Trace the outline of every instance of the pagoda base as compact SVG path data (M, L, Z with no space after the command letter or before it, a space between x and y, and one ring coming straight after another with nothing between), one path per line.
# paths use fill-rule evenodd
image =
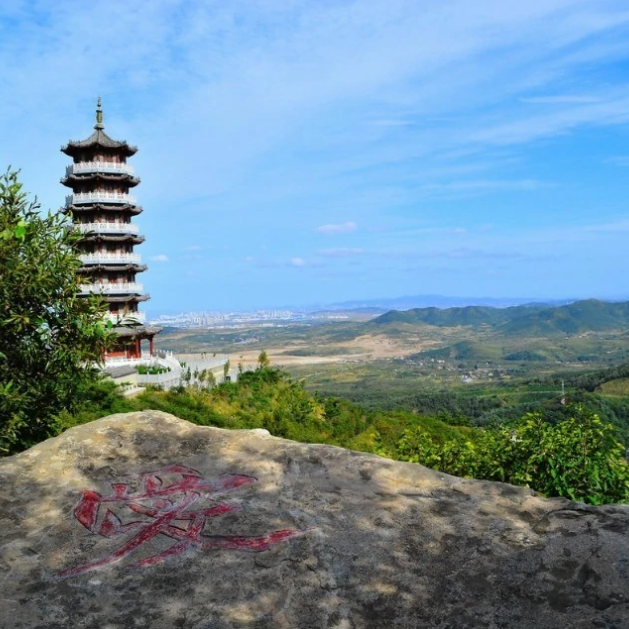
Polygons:
M112 329L118 336L114 345L111 349L104 354L103 358L106 366L117 365L137 365L152 362L155 358L154 336L163 330L156 326L141 326L123 327L116 327ZM148 348L142 348L142 340L149 340Z

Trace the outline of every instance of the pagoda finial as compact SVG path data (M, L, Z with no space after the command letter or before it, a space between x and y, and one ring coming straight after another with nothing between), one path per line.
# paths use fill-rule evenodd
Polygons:
M96 117L96 124L94 128L98 130L103 129L104 129L103 120L103 114L101 104L101 99L99 95L97 102Z

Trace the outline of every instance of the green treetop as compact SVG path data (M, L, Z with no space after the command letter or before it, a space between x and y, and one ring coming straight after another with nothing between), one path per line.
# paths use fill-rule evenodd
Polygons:
M13 453L55 433L56 415L64 409L72 410L80 400L81 388L98 376L93 366L101 360L102 352L111 342L113 335L104 322L102 304L96 297L82 298L77 296L77 272L80 266L74 247L78 236L68 219L58 214L40 214L37 202L28 200L17 177L17 173L9 171L0 177L0 454Z

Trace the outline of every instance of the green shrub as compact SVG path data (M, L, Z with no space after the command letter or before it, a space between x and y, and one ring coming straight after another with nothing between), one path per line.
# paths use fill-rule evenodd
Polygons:
M571 418L553 425L545 421L540 414L528 414L511 427L503 427L484 430L477 429L472 438L466 439L461 436L443 439L427 434L423 428L417 427L405 431L397 446L396 454L399 459L420 463L434 469L455 475L507 482L530 487L547 496L560 496L593 504L613 502L625 502L629 500L629 467L624 458L624 446L616 439L614 426L603 423L598 416L580 407L573 407Z
M57 432L57 415L63 411L78 412L84 390L99 377L92 364L100 362L103 350L113 341L113 335L104 322L104 306L97 297L81 298L77 296L77 272L81 265L75 247L79 235L71 226L70 221L59 214L40 214L37 202L29 202L15 173L9 172L0 177L0 455L17 452Z

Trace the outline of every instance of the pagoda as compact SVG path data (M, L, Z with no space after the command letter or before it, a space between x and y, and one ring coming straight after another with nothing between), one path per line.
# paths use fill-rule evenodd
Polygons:
M139 150L125 141L112 140L104 131L102 107L100 97L97 102L95 131L86 140L69 142L60 150L73 159L60 183L72 189L61 212L71 215L76 227L83 235L78 245L81 263L79 295L86 297L90 294L100 294L108 306L107 317L112 321L119 336L117 345L103 357L107 363L140 361L154 356L154 336L162 329L145 325L145 314L139 311L139 303L150 299L136 279L137 274L146 270L134 248L144 241L132 219L143 211L129 190L141 183L126 160ZM149 354L142 352L142 340L149 340Z

